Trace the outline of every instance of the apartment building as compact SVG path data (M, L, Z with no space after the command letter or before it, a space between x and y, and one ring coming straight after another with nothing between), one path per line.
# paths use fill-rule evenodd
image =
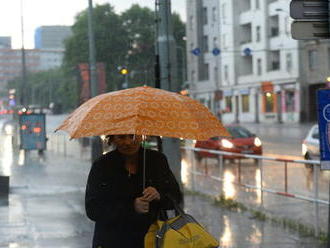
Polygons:
M263 122L296 123L302 121L315 120L316 113L315 104L315 89L325 86L328 71L319 65L329 64L329 42L304 42L292 40L290 27L292 21L289 16L289 2L284 0L191 0L187 2L187 13L188 75L192 96L207 104L215 113L221 114L222 121L226 123L237 122ZM217 41L220 54L212 58L217 62L210 60L207 52L202 49L200 54L194 52L195 47L203 47L205 35L212 38L207 42L210 47L214 46L212 41ZM217 28L212 29L212 12L218 13ZM206 69L211 76L202 81L199 72L203 74ZM208 99L204 92L208 92ZM189 43L194 45L189 47ZM219 78L217 82L214 78ZM216 77L215 72L219 73Z
M186 27L187 55L187 77L192 97L197 99L206 105L206 106L215 111L220 108L220 102L215 100L214 96L219 89L220 77L220 57L218 53L220 50L220 44L219 27L220 23L219 14L219 1L209 0L194 0L190 1L187 1L187 23Z

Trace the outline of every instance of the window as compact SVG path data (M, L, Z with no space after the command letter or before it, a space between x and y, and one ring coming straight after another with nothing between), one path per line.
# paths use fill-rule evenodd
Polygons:
M218 67L214 67L214 80L216 83L217 85L218 81Z
M204 81L209 80L209 64L203 64L203 65L198 68L200 68L199 71L199 81Z
M217 21L217 11L216 7L213 7L212 10L212 21L215 22Z
M208 42L208 36L203 36L203 52L208 52L209 51Z
M260 0L256 0L255 4L255 8L258 9L260 8Z
M223 48L226 49L227 47L227 34L223 34L222 42L223 44Z
M279 70L280 68L280 51L278 50L273 50L275 51L271 51L269 55L269 69L270 71Z
M262 73L262 61L259 57L257 60L257 75L259 75L259 77Z
M228 70L228 65L225 65L224 68L224 80L227 81L228 81L228 75L229 77L228 73L229 75Z
M286 68L288 72L291 72L292 68L292 55L291 53L287 53L286 56Z
M216 48L218 47L217 41L217 37L214 37L213 40L213 47Z
M191 72L191 78L192 82L195 82L196 80L195 76L196 78L195 72L193 69Z
M271 16L269 20L270 30L270 37L275 37L279 35L279 16L277 15L273 16Z
M309 69L312 70L316 69L317 65L317 51L315 50L310 50L308 53Z
M193 16L190 16L189 18L189 22L190 30L193 30Z
M222 16L223 22L225 22L226 16L226 3L223 3L222 6Z
M232 96L226 96L225 98L226 112L231 113L232 111Z
M256 42L260 42L261 40L261 28L262 27L258 26L256 28Z
M203 9L203 17L202 15L203 20L203 24L206 25L207 25L208 21L208 16L207 9L205 6Z
M242 112L249 112L249 95L242 95Z

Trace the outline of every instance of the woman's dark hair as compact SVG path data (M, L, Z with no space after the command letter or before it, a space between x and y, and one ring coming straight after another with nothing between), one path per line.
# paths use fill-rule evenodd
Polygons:
M110 146L112 145L112 140L113 142L114 135L106 135L106 144Z

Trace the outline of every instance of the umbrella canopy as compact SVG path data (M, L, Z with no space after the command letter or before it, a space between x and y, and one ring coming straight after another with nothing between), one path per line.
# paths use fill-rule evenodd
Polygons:
M63 130L68 132L71 138L75 138L113 134L129 134L161 136L190 139L203 140L216 136L230 136L226 129L222 125L218 119L203 105L197 101L185 96L176 93L144 86L107 93L99 95L89 100L76 109L56 130Z

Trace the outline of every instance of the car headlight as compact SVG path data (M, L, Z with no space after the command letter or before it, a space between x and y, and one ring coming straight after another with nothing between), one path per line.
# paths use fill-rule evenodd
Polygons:
M256 147L260 147L262 144L261 140L257 137L254 139L254 144Z
M233 143L226 139L222 139L221 142L222 147L231 149L232 148L234 147Z
M302 155L305 156L307 152L307 146L304 144L302 144Z
M6 134L13 134L13 126L9 125L6 125L4 129Z

